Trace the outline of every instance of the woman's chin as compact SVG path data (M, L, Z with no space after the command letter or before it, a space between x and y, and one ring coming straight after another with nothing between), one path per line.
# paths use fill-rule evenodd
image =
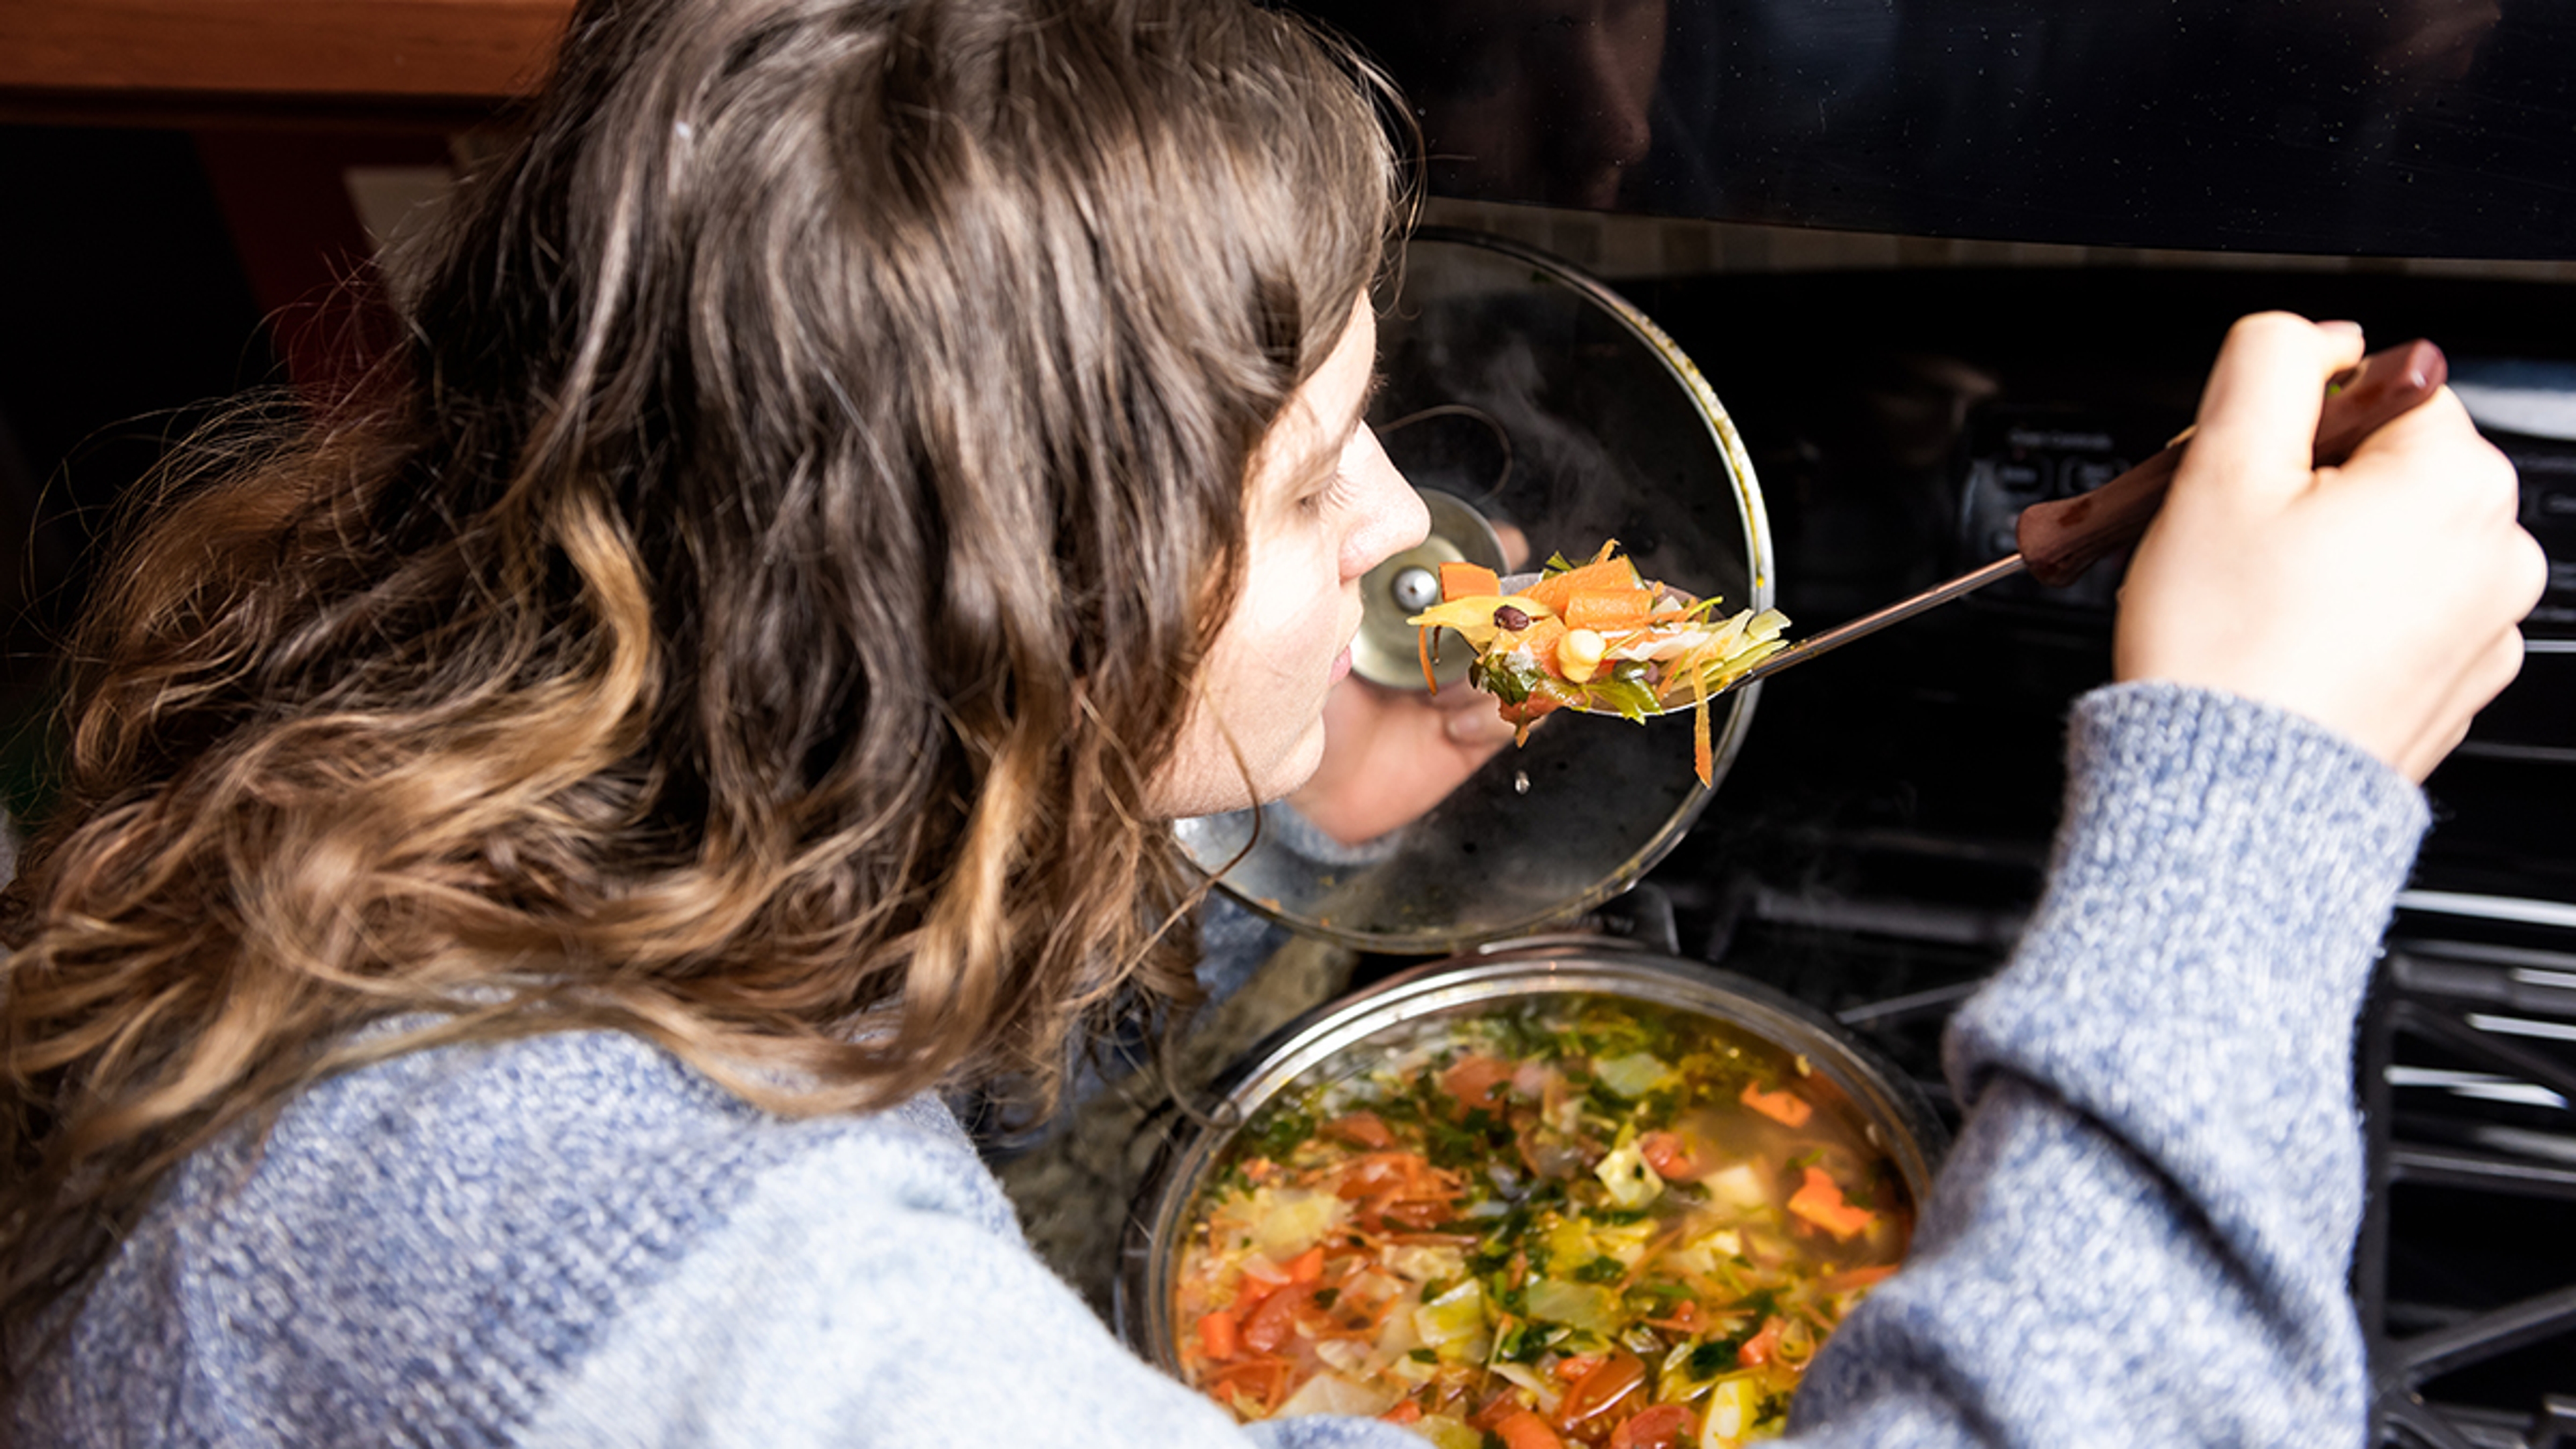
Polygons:
M1287 798L1313 778L1323 759L1325 736L1320 717L1286 749L1262 758L1247 755L1239 766L1230 751L1222 757L1175 762L1150 792L1148 806L1158 818L1176 819L1228 813Z

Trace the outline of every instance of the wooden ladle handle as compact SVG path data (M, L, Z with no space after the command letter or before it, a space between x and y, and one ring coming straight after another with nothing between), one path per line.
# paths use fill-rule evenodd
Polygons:
M2018 515L2017 544L2030 576L2051 587L2070 585L2101 557L2134 544L2153 520L2189 443L2188 434L2107 484L2075 497L2032 505ZM2437 345L2421 339L2369 355L2328 381L2313 454L2317 467L2343 463L2371 433L2428 399L2447 379L2447 360Z

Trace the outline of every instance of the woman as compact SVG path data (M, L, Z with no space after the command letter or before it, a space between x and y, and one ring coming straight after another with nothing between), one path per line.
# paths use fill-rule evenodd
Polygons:
M1185 997L1187 881L1160 821L1285 795L1312 771L1362 572L1422 533L1420 510L1360 423L1392 168L1366 71L1285 18L1214 0L601 0L580 12L527 140L481 182L411 305L410 355L373 413L233 456L140 527L78 647L69 805L28 858L9 932L1 1317L17 1439L62 1442L1240 1442L1226 1416L1123 1353L1034 1259L933 1088L1052 1084L1072 1034L1115 1000ZM1851 1321L1802 1408L1820 1437L2086 1432L2103 1422L2087 1387L2153 1327L2094 1313L2081 1278L2017 1292L2063 1245L1995 1205L2035 1191L2089 1225L2116 1204L2136 1262L2261 1353L2339 1370L2340 1339L2300 1339L2340 1219L2291 1223L2188 1162L2216 1129L2185 1113L2138 1125L2100 1083L2153 1054L2059 1049L2105 1021L2082 997L2254 950L2309 1024L2345 1002L2423 813L2410 786L2500 683L2528 566L2479 446L2447 402L2384 432L2337 483L2305 470L2319 384L2358 337L2274 317L2231 342L2174 506L2141 557L2121 640L2131 685L2083 717L2066 867L2018 973L1969 1021L1976 1118L1925 1228L1926 1254ZM2270 849L2284 890L2318 889L2293 927L2245 926L2220 891L2169 918L2111 907L2239 844ZM2302 1040L2263 1125L2335 1168L2334 1044ZM2331 644L2403 556L2438 595L2375 630L2369 669ZM1320 1419L1264 1428L1272 1443L1408 1443L1387 1425ZM2033 1314L2063 1351L2034 1395L2030 1355L1994 1337ZM2316 1406L2283 1390L2210 1432ZM2277 1272L2231 1273L2246 1245L2287 1254ZM2042 1188L2013 1148L2055 1150ZM1966 1338L1945 1303L1990 1313Z

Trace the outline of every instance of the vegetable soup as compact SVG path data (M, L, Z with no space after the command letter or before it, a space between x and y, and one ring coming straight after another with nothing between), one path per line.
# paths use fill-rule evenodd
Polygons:
M1406 1424L1445 1449L1700 1446L1722 1449L1776 1433L1807 1363L1844 1314L1904 1256L1914 1207L1897 1168L1839 1089L1797 1057L1719 1020L1615 998L1565 993L1411 1021L1341 1053L1265 1104L1229 1142L1192 1205L1176 1262L1173 1314L1183 1375L1244 1420L1310 1413L1367 1414Z

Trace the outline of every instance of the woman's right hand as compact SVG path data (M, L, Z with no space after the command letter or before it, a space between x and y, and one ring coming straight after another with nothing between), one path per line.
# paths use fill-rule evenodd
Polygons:
M2518 623L2542 595L2547 557L2520 524L2513 466L2477 434L2461 404L2447 389L2372 435L2341 468L2312 468L2311 449L2326 379L2362 356L2360 328L2272 313L2243 318L2230 332L2206 388L2194 437L2160 514L2138 548L2123 589L2115 645L2116 676L2214 687L2299 712L2359 743L2418 782L2463 738L2471 717L2514 678L2524 657Z

